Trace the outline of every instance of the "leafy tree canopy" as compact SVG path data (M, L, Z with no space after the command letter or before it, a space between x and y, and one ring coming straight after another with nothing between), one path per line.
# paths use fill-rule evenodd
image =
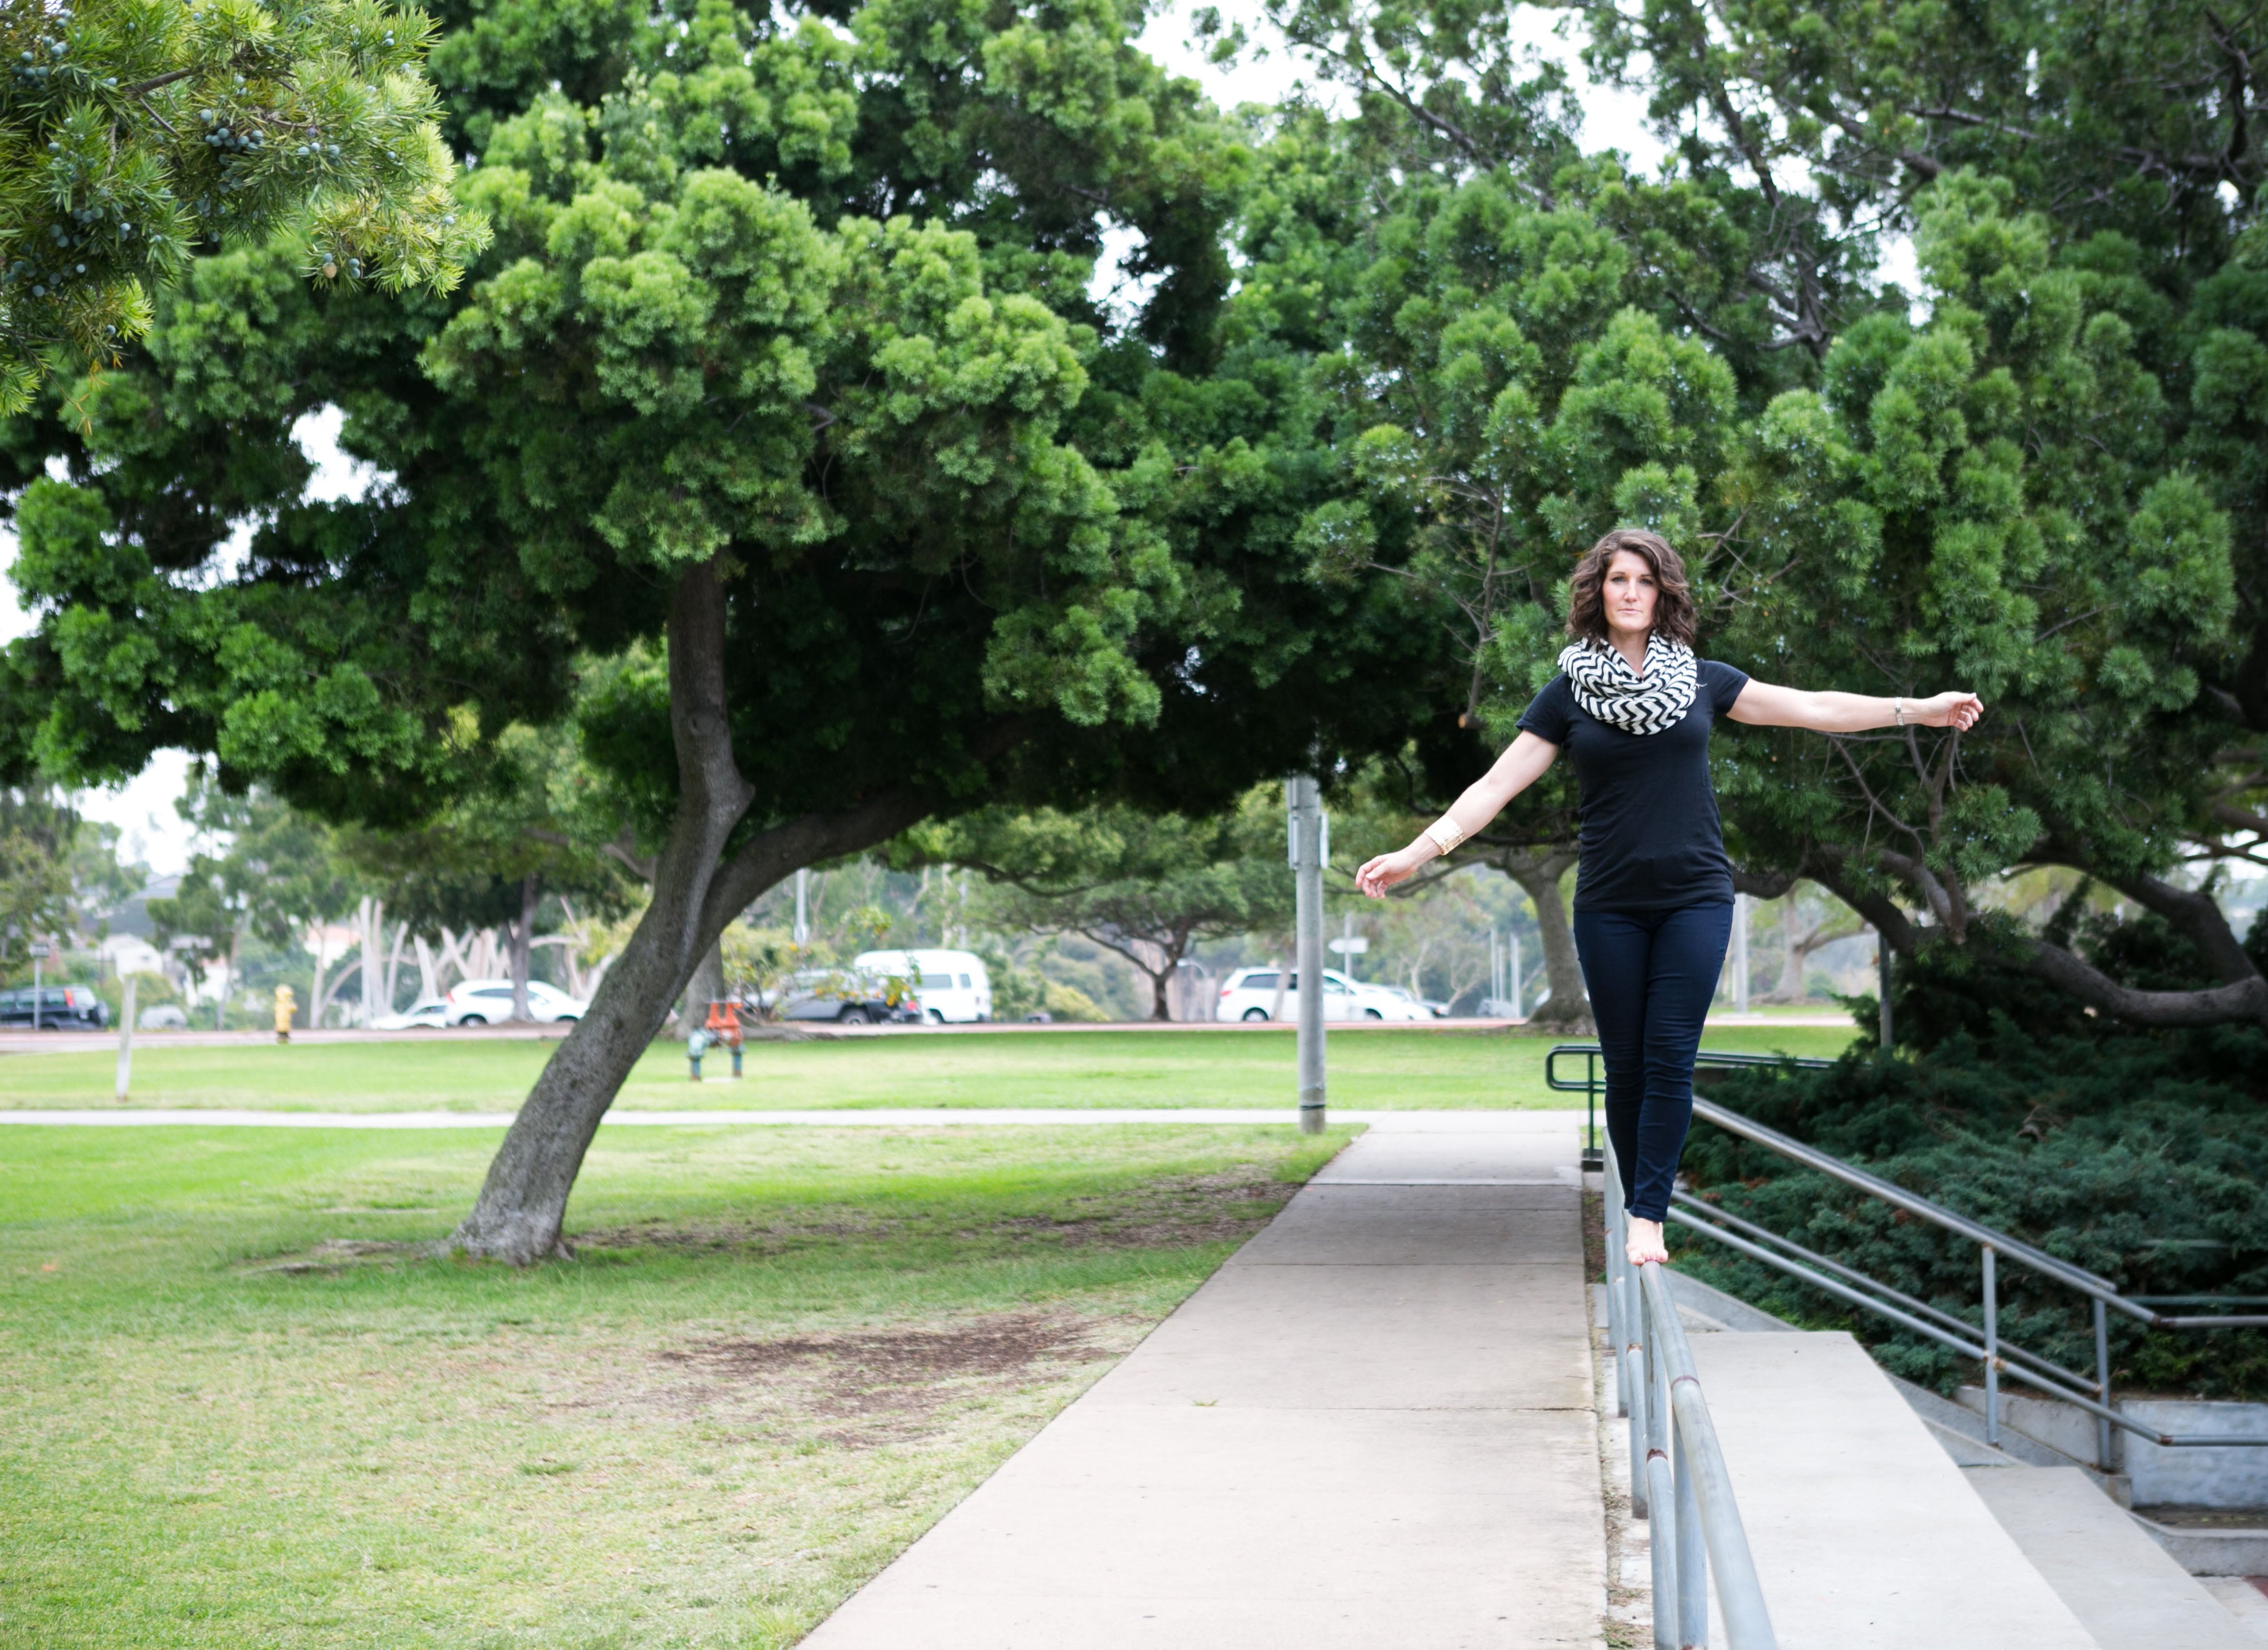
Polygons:
M303 276L446 291L485 238L479 216L458 210L451 188L455 163L438 130L437 98L420 65L434 29L422 11L359 0L274 6L251 0L75 0L75 4L10 5L0 15L0 410L20 409L48 371L114 360L153 323L151 287L179 279L197 247L283 230Z

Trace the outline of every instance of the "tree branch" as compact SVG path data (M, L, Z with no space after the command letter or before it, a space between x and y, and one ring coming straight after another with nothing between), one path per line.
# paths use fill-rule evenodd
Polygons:
M2127 1023L2154 1027L2205 1026L2249 1020L2268 1027L2268 981L2256 973L2250 979L2193 991L2143 991L2123 986L2070 952L2043 941L2034 940L2028 961L2029 970L2101 1013Z
M2216 902L2205 892L2183 889L2148 873L2110 874L2088 863L2086 856L2075 852L2052 851L2031 856L2035 863L2057 863L2079 871L2114 888L2158 916L2194 945L2216 978L2226 985L2262 979L2261 975Z

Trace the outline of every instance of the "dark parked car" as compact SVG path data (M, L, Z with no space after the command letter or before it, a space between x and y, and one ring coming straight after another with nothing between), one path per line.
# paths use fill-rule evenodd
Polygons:
M904 983L865 969L809 969L790 976L768 1004L778 1019L799 1021L828 1020L848 1025L919 1022L922 1014L917 1000L904 989Z
M38 1021L40 1029L100 1029L107 1027L109 1017L107 1005L92 989L84 986L43 986L38 989ZM32 1028L34 1019L34 989L24 988L0 993L0 1028Z

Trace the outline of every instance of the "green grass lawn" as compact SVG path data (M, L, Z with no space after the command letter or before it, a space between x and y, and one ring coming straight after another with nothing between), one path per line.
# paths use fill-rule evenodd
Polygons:
M896 1131L684 1128L608 1132L593 1150L570 1214L579 1259L521 1271L424 1255L473 1197L494 1133L10 1128L0 1138L0 1645L8 1650L541 1646L543 1650L785 1646L824 1617L1182 1300L1346 1138L1244 1127ZM210 1065L198 1094L307 1104L432 1102L383 1052L342 1047ZM495 1104L541 1051L483 1045L424 1057L458 1071L456 1101ZM843 1076L835 1103L901 1097L887 1082ZM309 1096L283 1073L323 1071L336 1086ZM8 1061L10 1074L79 1064L39 1057ZM909 1084L917 1060L879 1056Z
M907 1034L830 1041L750 1043L742 1083L716 1080L730 1062L712 1054L704 1067L713 1080L690 1084L681 1045L659 1043L640 1063L617 1103L626 1108L1127 1107L1287 1106L1294 1101L1292 1032L1045 1032L990 1035ZM135 1049L134 1105L372 1111L431 1109L511 1111L520 1101L553 1045L434 1035L433 1038L366 1043L181 1047L146 1039ZM1342 1034L1329 1042L1330 1100L1354 1108L1537 1107L1580 1103L1543 1085L1547 1038L1502 1034L1368 1031ZM0 1107L111 1106L115 1056L99 1052L0 1056ZM1846 1028L1759 1025L1712 1030L1706 1048L1833 1057L1854 1035Z

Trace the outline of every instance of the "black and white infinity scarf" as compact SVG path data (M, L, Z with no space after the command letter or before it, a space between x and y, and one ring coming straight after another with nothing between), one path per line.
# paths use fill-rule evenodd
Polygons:
M1634 673L1624 656L1611 645L1596 640L1582 640L1565 648L1557 660L1581 709L1600 721L1634 734L1652 734L1677 725L1688 712L1697 692L1697 660L1690 646L1655 633L1649 637L1643 675Z

